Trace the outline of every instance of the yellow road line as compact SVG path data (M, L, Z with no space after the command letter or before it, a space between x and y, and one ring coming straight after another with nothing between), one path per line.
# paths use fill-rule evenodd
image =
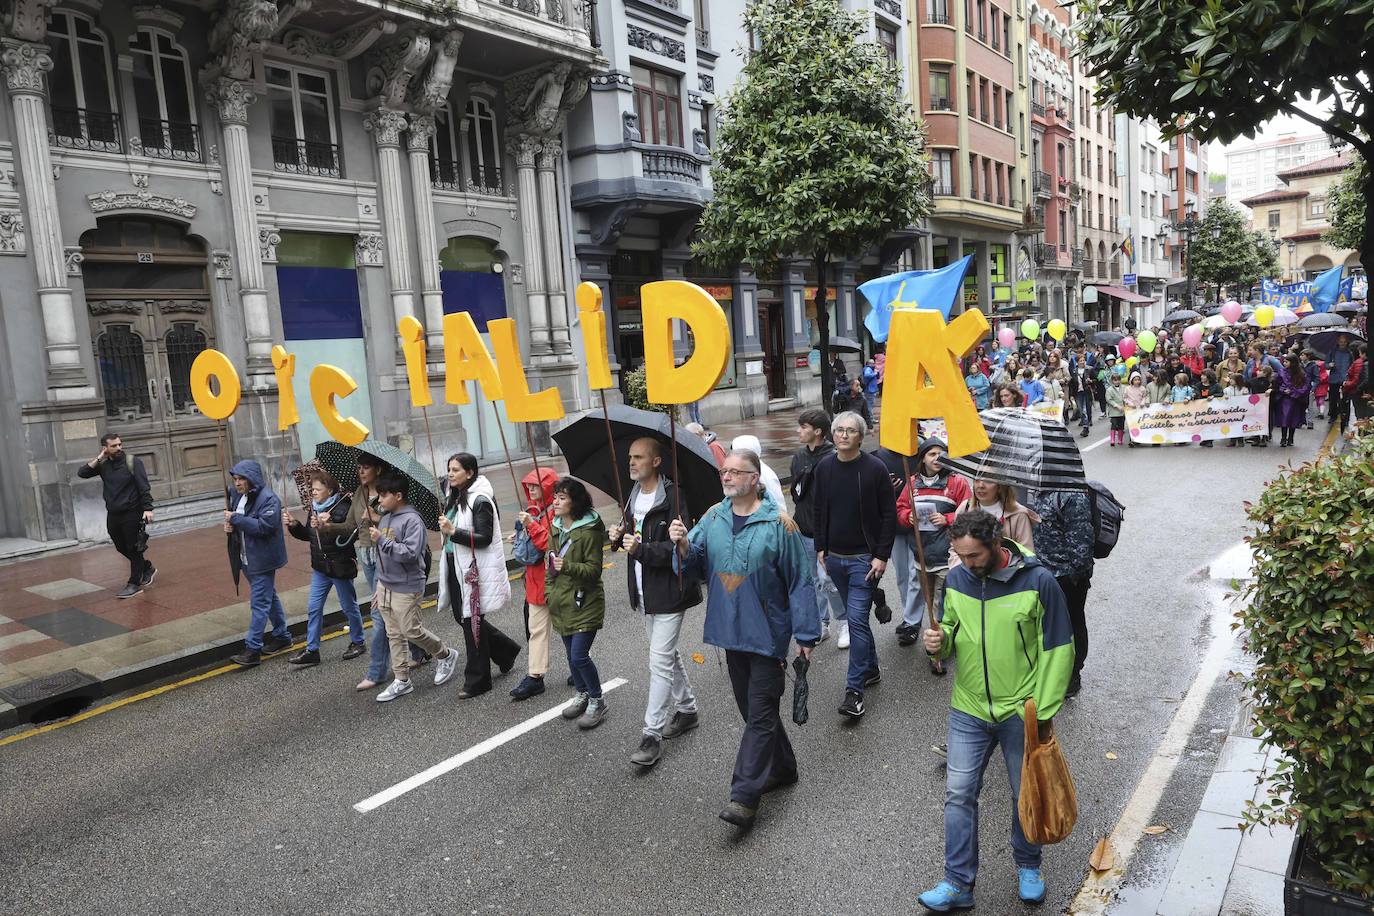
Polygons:
M1330 429L1325 438L1322 445L1319 449L1316 460L1319 463L1329 458L1331 450L1340 434L1339 425L1333 425Z

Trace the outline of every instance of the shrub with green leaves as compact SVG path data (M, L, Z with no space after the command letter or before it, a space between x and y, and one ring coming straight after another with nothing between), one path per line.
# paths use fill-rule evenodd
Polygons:
M648 398L645 367L641 367L625 374L626 390L626 403L638 409L676 415L676 405L651 403Z
M1299 822L1307 837L1307 859L1323 867L1333 887L1351 893L1374 897L1374 428L1367 424L1340 456L1283 474L1247 512L1258 528L1250 539L1257 577L1247 592L1248 606L1238 614L1246 633L1246 646L1258 662L1246 685L1255 700L1255 714L1267 744L1279 749L1285 758L1272 778L1270 798L1250 809L1246 818L1258 825Z

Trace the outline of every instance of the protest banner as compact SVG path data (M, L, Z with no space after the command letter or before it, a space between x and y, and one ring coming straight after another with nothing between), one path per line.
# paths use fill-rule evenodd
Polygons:
M1206 399L1180 403L1154 404L1138 409L1126 409L1127 427L1134 442L1138 444L1188 443L1268 434L1269 428L1269 396L1265 394L1252 394L1215 399Z
M1029 406L1027 409L1031 411L1048 417L1064 425L1064 417L1065 405L1064 401L1048 401L1048 400Z

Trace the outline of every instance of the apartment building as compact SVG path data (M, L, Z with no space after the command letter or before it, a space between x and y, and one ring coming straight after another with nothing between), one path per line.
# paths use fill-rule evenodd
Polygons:
M1034 255L1038 313L1042 320L1056 319L1067 320L1079 310L1079 278L1084 258L1079 236L1079 213L1083 192L1077 173L1076 110L1070 9L1056 4L1042 6L1032 1L1028 6L1031 128L1030 153L1035 204L1044 208L1043 226L1035 242Z
M1347 275L1363 272L1359 251L1335 248L1323 240L1329 228L1327 201L1331 188L1351 166L1352 158L1347 151L1279 172L1280 188L1243 199L1241 203L1251 211L1251 229L1267 234L1278 248L1279 263L1285 282L1308 280L1338 264L1343 266Z
M1320 133L1305 135L1290 133L1263 142L1237 143L1225 149L1226 197L1233 202L1283 188L1280 172L1336 155L1336 151L1327 135Z

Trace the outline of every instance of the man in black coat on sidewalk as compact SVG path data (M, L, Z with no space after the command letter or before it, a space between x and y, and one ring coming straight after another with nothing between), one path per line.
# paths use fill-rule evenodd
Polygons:
M100 477L107 511L107 530L117 550L130 561L130 576L127 584L116 596L122 600L141 594L145 587L151 584L156 573L155 567L145 559L146 537L143 526L153 520L153 502L146 472L141 460L124 452L119 434L107 433L101 439L102 451L87 464L78 470L78 477L85 479Z

